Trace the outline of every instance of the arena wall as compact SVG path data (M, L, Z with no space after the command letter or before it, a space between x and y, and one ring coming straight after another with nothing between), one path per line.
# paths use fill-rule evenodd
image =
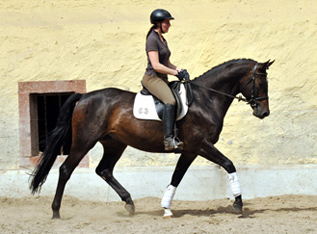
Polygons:
M193 0L155 1L141 0L119 1L76 0L44 1L23 1L12 0L0 2L0 48L1 94L0 101L0 146L2 150L0 157L0 170L25 169L21 162L21 146L20 141L22 125L19 116L19 82L59 81L70 80L85 80L87 92L108 87L114 87L137 92L141 89L140 81L146 65L145 48L145 36L150 26L149 13L156 8L164 8L169 10L175 18L169 33L165 35L172 53L171 61L179 66L187 69L194 78L215 66L231 59L248 58L263 62L269 59L276 60L269 71L269 90L271 114L267 119L260 120L252 116L252 110L245 104L234 101L225 119L223 131L216 146L238 166L251 165L263 165L268 166L317 164L317 121L317 88L317 52L316 36L317 12L315 2L311 0L285 1L261 0L257 1ZM118 163L118 167L155 167L174 166L179 155L148 153L129 148ZM98 163L102 154L102 148L98 144L89 154L89 168L94 168ZM195 161L195 165L210 165L206 160L200 158Z

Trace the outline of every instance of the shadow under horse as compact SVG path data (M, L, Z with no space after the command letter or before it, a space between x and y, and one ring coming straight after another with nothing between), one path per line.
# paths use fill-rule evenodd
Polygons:
M128 145L144 151L164 153L163 134L163 127L161 122L136 119L133 115L133 104L136 93L113 88L107 88L83 94L73 94L62 107L57 125L47 140L47 145L40 159L39 163L30 177L31 181L30 186L32 193L39 192L52 167L60 149L66 141L72 139L71 148L68 156L60 168L59 178L56 193L52 204L53 218L60 218L60 208L65 186L72 173L86 154L99 142L103 145L104 151L102 158L95 172L111 186L125 203L125 207L131 214L135 211L134 203L129 193L115 178L113 174L114 167ZM259 63L249 58L229 61L211 69L193 80L188 81L192 90L193 100L186 116L177 122L178 134L179 139L184 142L184 146L172 176L171 182L162 199L162 207L169 209L176 189L191 164L198 155L224 168L228 174L231 187L235 200L233 205L235 209L242 211L242 196L239 182L234 164L213 145L217 142L222 129L225 115L234 98L248 102L253 110L253 115L261 119L270 115L268 96L267 70L273 62ZM237 97L240 92L245 98Z

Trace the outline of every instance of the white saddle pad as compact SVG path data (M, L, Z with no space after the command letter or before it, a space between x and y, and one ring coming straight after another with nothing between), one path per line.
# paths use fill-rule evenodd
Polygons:
M136 95L134 103L133 112L134 116L138 119L149 120L156 120L161 121L161 120L158 115L155 107L155 103L153 98L152 95L142 95L140 92ZM178 117L177 116L176 120L180 120L181 119L186 115L188 110L188 106L186 98L186 90L183 84L181 84L180 89L180 95L181 99L182 111Z

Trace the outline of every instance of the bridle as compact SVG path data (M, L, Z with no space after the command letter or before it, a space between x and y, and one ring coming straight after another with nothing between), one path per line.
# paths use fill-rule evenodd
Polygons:
M256 92L255 87L255 82L256 76L267 76L267 73L258 73L256 72L258 65L258 63L256 63L255 67L254 65L253 73L252 77L244 84L240 90L241 93L245 87L252 82L251 97L250 99L247 99L241 96L234 96L212 88L208 88L204 86L197 84L193 83L192 81L188 80L185 82L189 82L194 85L204 89L209 90L216 93L226 96L231 98L238 99L238 101L242 101L248 103L246 104L250 104L252 108L258 107L257 106L257 101L266 100L270 97L266 96L262 97L256 97L255 92Z
M247 82L246 83L240 90L242 92L245 87L251 82L252 82L251 97L248 101L247 99L247 104L250 104L253 108L257 106L256 101L267 100L269 98L268 96L258 97L255 96L255 79L257 75L262 76L267 76L267 73L258 73L256 72L258 65L258 63L257 62L253 70L253 75L251 79Z

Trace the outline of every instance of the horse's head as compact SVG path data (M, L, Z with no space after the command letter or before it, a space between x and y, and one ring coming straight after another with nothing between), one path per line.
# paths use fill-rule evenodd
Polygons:
M266 70L275 62L270 60L264 63L256 63L252 70L241 81L240 87L240 91L247 99L249 103L253 110L253 115L257 117L262 119L270 115L268 96L268 87L267 74Z

